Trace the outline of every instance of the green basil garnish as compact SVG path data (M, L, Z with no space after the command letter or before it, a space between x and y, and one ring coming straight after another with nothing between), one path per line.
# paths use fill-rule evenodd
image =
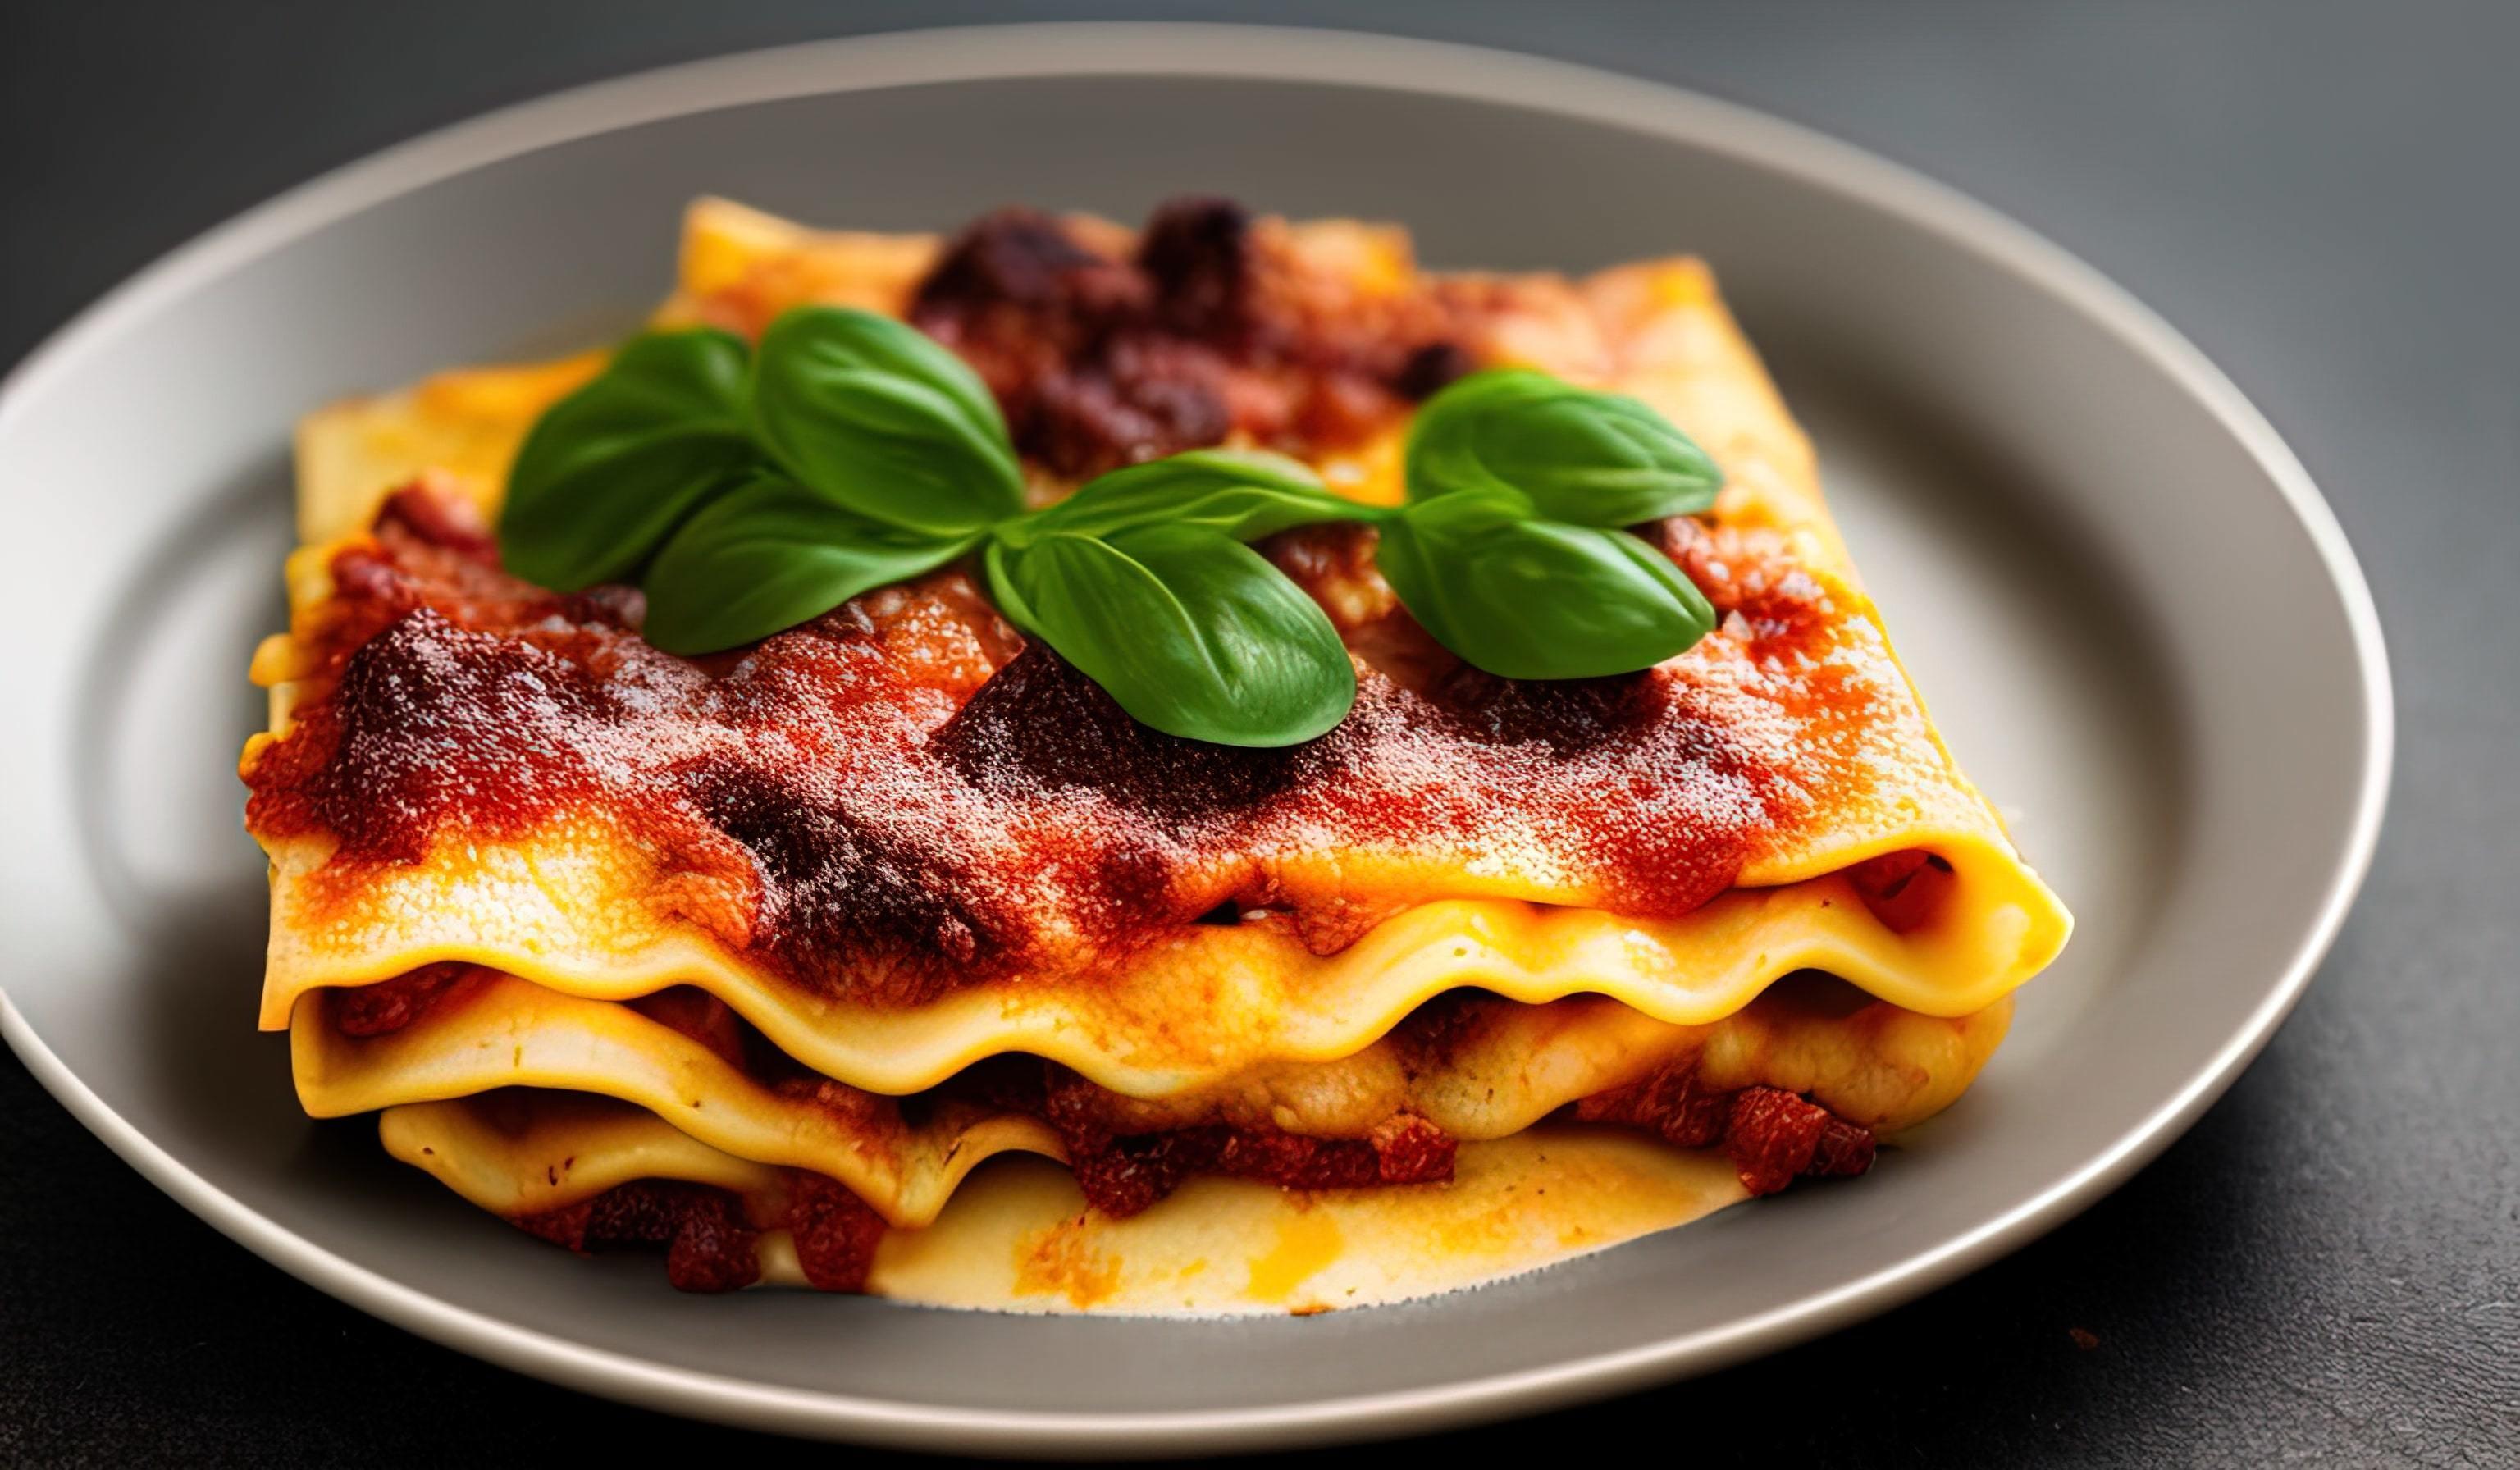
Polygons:
M761 462L742 419L742 386L748 351L741 337L711 328L633 337L599 376L546 411L527 436L514 463L498 530L503 561L517 576L566 592L634 576L675 525L703 500L732 486Z
M1001 532L1001 539L1015 547L1055 531L1101 535L1138 525L1157 523L1197 524L1246 542L1305 524L1365 518L1374 510L1329 492L1310 468L1288 457L1259 452L1210 449L1191 451L1113 471L1092 480L1067 499Z
M1528 370L1493 370L1463 378L1429 399L1413 424L1406 459L1406 479L1412 501L1464 492L1503 496L1549 519L1596 527L1627 526L1708 509L1722 483L1721 471L1702 450L1661 416L1635 398L1582 388Z
M563 590L636 576L648 595L647 638L665 651L692 654L738 646L807 621L871 590L918 576L976 552L1002 611L1103 688L1132 718L1171 735L1230 745L1280 746L1316 738L1343 719L1357 695L1354 663L1322 606L1246 543L1305 524L1358 520L1380 528L1377 560L1398 598L1438 642L1480 669L1511 679L1579 678L1642 670L1692 646L1715 622L1706 599L1668 557L1619 527L1706 509L1721 483L1711 459L1644 404L1520 370L1474 374L1433 397L1411 431L1402 508L1366 507L1333 494L1300 462L1253 451L1202 449L1102 474L1045 511L1023 510L1021 469L990 391L951 351L902 323L863 311L803 306L781 315L752 351L734 335L706 329L635 337L598 378L546 412L518 451L499 527L502 557L516 574Z
M985 557L992 592L1009 619L1046 642L1111 695L1131 717L1163 733L1224 744L1277 747L1315 738L1342 721L1356 696L1355 671L1339 635L1318 603L1250 547L1211 527L1192 524L1143 524L1102 537L1065 532L1047 533L1020 549L993 543Z
M870 520L776 475L764 475L719 498L687 520L649 566L644 586L651 605L643 633L652 645L673 653L694 654L736 646L810 620L864 593L924 574L968 553L981 539L977 531L943 537Z
M1668 557L1628 532L1532 518L1505 499L1481 494L1455 494L1414 503L1381 529L1376 563L1402 601L1439 644L1488 673L1515 679L1571 679L1625 673L1652 666L1691 646L1714 626L1714 613L1702 594Z
M906 324L864 311L805 306L782 314L763 335L749 382L749 421L758 442L797 482L846 509L886 523L940 534L978 531L1021 512L1021 471L995 400L974 373L949 350Z

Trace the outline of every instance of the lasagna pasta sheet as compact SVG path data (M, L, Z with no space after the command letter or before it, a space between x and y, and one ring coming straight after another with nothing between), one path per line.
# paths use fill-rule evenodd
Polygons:
M1881 924L1842 876L1725 894L1691 915L1658 922L1505 900L1455 900L1413 908L1333 956L1313 956L1293 935L1266 926L1190 926L1154 946L1115 976L968 992L908 1009L821 999L768 979L687 936L656 932L621 950L589 945L585 915L634 912L636 885L572 880L605 860L603 852L496 854L468 872L453 865L413 868L392 911L409 916L406 942L382 947L364 968L314 969L287 951L303 931L276 925L266 1024L281 1024L318 985L380 981L431 961L458 960L505 968L561 993L601 1001L628 1000L678 984L698 985L726 1002L794 1059L829 1077L887 1094L923 1091L984 1057L1016 1050L1064 1063L1112 1090L1138 1096L1170 1096L1271 1062L1333 1061L1370 1045L1428 999L1467 987L1533 1003L1599 993L1668 1026L1702 1026L1736 1012L1778 977L1809 967L1837 975L1905 1009L1938 1017L1982 1012L2045 961L2063 932L2050 899L2004 853L1972 846L1956 866L1958 897L1924 929L1901 936Z
M2004 1033L2008 1002L1960 1018L1925 1017L1878 1002L1849 1006L1793 987L1707 1026L1672 1027L1607 999L1584 998L1536 1006L1489 1001L1448 1020L1437 1039L1385 1040L1331 1062L1270 1065L1157 1103L1114 1098L1113 1133L1144 1134L1215 1123L1324 1137L1361 1137L1393 1115L1417 1115L1460 1140L1488 1141L1525 1130L1565 1105L1633 1083L1670 1062L1695 1059L1697 1082L1714 1092L1763 1085L1807 1094L1842 1119L1892 1133L1938 1111L1965 1088ZM930 1224L971 1167L1002 1151L1065 1158L1058 1136L1043 1123L948 1092L903 1101L819 1079L784 1086L757 1077L701 1042L626 1006L568 996L505 975L486 975L400 1031L353 1038L332 1024L320 994L302 1002L291 1034L298 1096L311 1116L334 1117L521 1087L595 1094L638 1106L717 1151L763 1165L805 1170L838 1180L897 1226Z
M850 604L851 631L788 634L705 673L646 662L617 604L512 584L455 530L397 530L387 497L409 485L494 521L509 461L541 410L602 370L604 356L457 372L310 415L298 431L300 549L288 566L292 624L255 655L273 720L246 750L250 826L272 860L272 931L260 1024L290 1030L299 1097L317 1117L382 1110L385 1146L490 1212L530 1223L646 1180L724 1189L757 1224L762 1280L802 1280L788 1212L799 1179L836 1180L883 1221L868 1290L945 1305L1051 1310L1298 1311L1397 1299L1513 1272L1681 1223L1744 1195L1721 1156L1564 1122L1567 1106L1688 1065L1706 1090L1783 1089L1873 1133L1896 1133L1950 1104L2002 1040L2014 989L2056 956L2072 924L1935 735L1821 500L1812 452L1697 261L1673 258L1568 279L1419 272L1399 230L1264 220L1251 227L1278 289L1335 318L1439 313L1454 351L1636 394L1705 445L1728 475L1712 514L1657 533L1726 615L1714 635L1647 676L1660 727L1559 690L1550 705L1418 685L1374 630L1389 592L1330 543L1271 552L1329 608L1360 663L1359 768L1247 767L1191 781L1228 815L1202 827L1132 785L1165 754L1122 780L1037 770L1024 712L1074 694L992 642L990 614L949 574ZM1127 1220L1085 1208L1055 1128L973 1088L974 1068L1012 1052L1068 1068L1099 1089L1114 1136L1216 1125L1346 1140L1407 1116L1462 1140L1453 1183L1297 1193L1243 1180L1201 1178ZM755 333L787 306L821 301L906 315L945 241L817 231L707 199L687 219L678 285L657 321ZM1307 453L1328 485L1370 503L1400 500L1405 419ZM470 966L461 984L382 1035L339 1024L343 994L439 963ZM518 714L516 690L546 690L561 656L618 694L593 736ZM660 1003L697 992L724 1003L780 1060L711 1045L657 1018ZM852 906L890 883L925 928L906 943ZM532 764L563 745L584 759L568 801L503 799L555 781ZM358 680L362 699L419 733L398 752L338 708ZM907 815L868 815L909 764L960 740L963 765L900 779ZM720 775L811 770L825 785L746 792ZM843 847L859 866L847 883L792 874ZM1128 231L1069 219L1072 238L1126 254ZM1380 804L1442 818L1382 830L1355 814ZM1055 500L1072 479L1031 463L1027 495ZM408 824L389 843L362 834L379 812ZM688 710L771 710L761 729ZM983 692L1015 711L993 736Z

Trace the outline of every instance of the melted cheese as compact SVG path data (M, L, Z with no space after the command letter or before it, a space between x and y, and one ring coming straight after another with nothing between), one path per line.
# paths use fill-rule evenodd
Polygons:
M1235 1314L1304 1313L1393 1302L1496 1280L1684 1224L1747 1197L1730 1164L1711 1152L1676 1150L1612 1131L1552 1125L1462 1148L1454 1181L1441 1184L1300 1193L1237 1180L1197 1180L1142 1214L1117 1221L1088 1207L1065 1172L1044 1161L1005 1158L974 1174L931 1225L888 1233L878 1248L870 1293L930 1306L1036 1313ZM380 1128L389 1153L428 1172L482 1209L511 1218L561 1208L636 1179L685 1180L728 1189L747 1200L757 1218L777 1218L784 1187L778 1172L706 1147L643 1112L528 1095L496 1102L427 1102L386 1110ZM758 1244L763 1285L804 1285L788 1233L769 1231Z
M1308 1313L1389 1303L1492 1282L1688 1223L1746 1197L1738 1179L1723 1158L1602 1131L1549 1127L1462 1148L1450 1183L1300 1193L1235 1180L1199 1180L1141 1215L1117 1221L1087 1208L1066 1174L1035 1161L1010 1160L978 1175L933 1227L885 1237L868 1285L872 1293L934 1306L1021 1312L1212 1314ZM793 1282L775 1251L763 1252L767 1280Z

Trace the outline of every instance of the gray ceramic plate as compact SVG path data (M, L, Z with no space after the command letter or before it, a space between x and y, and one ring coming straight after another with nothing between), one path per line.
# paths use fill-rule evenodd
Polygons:
M1485 52L1328 34L1200 26L970 29L801 47L657 72L514 110L399 148L272 201L162 261L84 315L15 373L0 399L0 487L18 555L0 592L20 702L0 730L0 891L10 895L5 1032L39 1079L130 1163L246 1247L372 1313L488 1359L595 1392L759 1427L940 1447L1121 1450L1285 1443L1463 1422L1704 1370L1884 1309L2013 1248L2094 1199L2184 1129L2257 1051L2303 988L2363 871L2383 804L2391 719L2380 636L2362 581L2329 512L2271 428L2199 355L2117 289L2011 224L1906 172L1775 121L1625 78ZM260 713L243 673L252 640L280 624L290 423L310 404L449 364L600 337L660 293L681 203L710 190L809 219L878 229L937 228L1008 200L1095 208L1126 219L1180 190L1226 191L1279 212L1405 220L1431 263L1573 269L1684 247L1709 255L1816 437L1850 541L1952 742L2082 922L2069 956L2025 993L2016 1033L1967 1098L1858 1186L1797 1192L1503 1286L1398 1308L1233 1324L981 1316L787 1292L693 1299L664 1290L652 1262L577 1263L482 1216L381 1154L364 1123L310 1126L292 1103L283 1040L251 1032L265 913L259 857L239 830L235 753Z

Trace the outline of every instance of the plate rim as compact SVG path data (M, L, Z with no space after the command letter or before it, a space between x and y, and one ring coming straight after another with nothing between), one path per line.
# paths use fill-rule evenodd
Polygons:
M747 1427L912 1448L1077 1454L1260 1448L1447 1427L1527 1413L1705 1371L1802 1341L1903 1303L2025 1245L2102 1197L2184 1132L2257 1055L2303 994L2348 914L2375 852L2394 761L2395 697L2372 595L2340 526L2306 470L2260 412L2203 353L2127 290L2021 223L1905 165L1761 111L1671 85L1582 65L1465 44L1352 30L1200 22L1068 22L933 28L832 38L720 56L600 80L476 115L349 162L241 213L161 256L58 328L0 379L0 431L118 326L271 249L371 204L524 152L649 121L783 98L921 84L1090 74L1196 75L1306 81L1493 102L1678 139L1793 176L1922 228L2077 309L2203 407L2264 471L2308 535L2344 611L2364 701L2363 757L2349 833L2330 865L2317 914L2247 1019L2184 1084L2111 1143L2038 1194L1937 1246L1832 1288L1726 1324L1627 1349L1412 1389L1259 1407L1149 1411L979 1409L773 1386L587 1346L450 1304L315 1244L225 1193L114 1112L44 1044L1 990L0 1032L41 1085L126 1162L214 1228L310 1285L409 1331L514 1370L622 1402Z

